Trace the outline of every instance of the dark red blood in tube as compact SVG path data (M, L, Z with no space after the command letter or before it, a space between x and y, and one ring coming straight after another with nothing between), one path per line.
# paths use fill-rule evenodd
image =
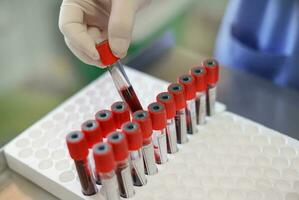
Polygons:
M134 90L132 86L128 86L130 87L122 88L120 91L121 94L126 103L128 104L132 113L136 112L134 111L142 110L142 107Z

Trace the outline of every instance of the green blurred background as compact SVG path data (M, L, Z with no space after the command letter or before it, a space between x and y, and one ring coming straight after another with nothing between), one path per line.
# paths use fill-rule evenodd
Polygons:
M71 54L64 43L63 38L58 28L58 17L61 0L28 0L24 1L8 0L0 0L0 7L0 115L0 147L28 127L81 88L102 74L103 70L84 64ZM162 51L177 47L189 50L200 55L211 56L213 52L214 43L219 25L224 12L227 1L191 0L153 0L152 5L139 13L137 17L133 41L127 57L124 62L143 71L147 71L140 60L146 63L160 55L153 55L145 58L141 53L148 50L152 44L157 43L160 38L167 37L167 33L171 33L171 40ZM148 21L149 17L156 17L157 19ZM146 27L156 27L151 30ZM164 52L159 52L162 57ZM151 15L155 11L155 16Z

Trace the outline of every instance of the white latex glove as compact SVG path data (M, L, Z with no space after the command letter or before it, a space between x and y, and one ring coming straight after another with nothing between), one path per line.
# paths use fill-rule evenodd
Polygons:
M123 58L126 54L131 41L131 37L134 23L135 14L141 7L150 2L150 0L63 0L60 11L59 22L59 27L64 36L66 44L69 48L79 59L88 64L103 67L102 63L100 62L98 53L95 47L96 44L108 38L111 50L118 57Z

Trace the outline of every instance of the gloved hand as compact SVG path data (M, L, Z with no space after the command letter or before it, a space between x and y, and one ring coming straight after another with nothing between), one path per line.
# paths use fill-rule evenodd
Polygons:
M95 47L96 44L108 38L111 50L118 57L122 58L126 55L131 39L135 15L138 10L151 1L149 0L63 0L60 11L59 22L59 27L64 36L66 44L70 49L79 59L88 64L97 66L104 67L100 61L98 53Z

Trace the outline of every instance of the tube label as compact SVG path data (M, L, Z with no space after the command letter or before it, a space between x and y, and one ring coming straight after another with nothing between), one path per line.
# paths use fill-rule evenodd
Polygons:
M172 118L173 119L168 119L167 122L167 130L166 128L167 136L167 151L170 153L174 153L178 151L177 142L177 136L175 124L175 120Z
M127 197L132 197L134 195L135 191L134 192L133 182L131 174L130 166L127 167L121 170L121 177L124 184L124 189Z
M140 157L134 160L132 160L133 174L133 180L135 176L136 179L138 179L138 181L137 180L133 182L141 182L140 183L141 185L145 185L147 182L145 175L144 168L143 157Z
M153 144L151 143L147 145L142 147L142 151L143 157L145 168L145 173L148 175L153 175L157 173L158 171L155 161L154 150Z
M178 143L183 144L187 142L188 142L187 133L186 117L186 113L184 108L176 112L175 121L176 126L177 138Z
M208 116L214 116L215 114L215 110L216 94L216 90L217 90L216 86L210 87L209 85L208 89L207 102L207 112Z
M156 159L157 163L162 164L167 162L168 161L167 152L167 148L166 133L166 129L165 129L158 131L154 131L153 136L154 134L155 140L154 138L155 149Z
M115 175L109 179L103 179L102 182L102 186L101 190L104 195L105 196L107 200L116 200L120 199L119 194L119 190L117 180Z

